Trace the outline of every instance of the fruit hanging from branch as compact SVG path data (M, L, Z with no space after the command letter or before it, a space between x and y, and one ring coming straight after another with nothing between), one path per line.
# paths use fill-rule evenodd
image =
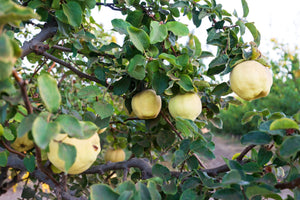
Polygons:
M140 119L153 119L157 117L161 109L161 98L158 94L157 96L155 91L151 89L147 89L133 96L131 103L132 105L132 109L136 116Z
M180 117L194 121L200 114L202 110L202 104L200 98L197 93L187 93L183 94L179 94L171 98L169 102L168 108L170 113L173 118Z
M269 68L265 67L265 66L258 62L253 60L248 60L250 61L245 61L235 66L232 71L230 75L230 79L231 89L241 98L245 100L249 101L263 97L268 95L273 82L272 74Z
M106 162L120 162L125 160L125 153L123 149L119 148L116 149L110 148L106 151L104 158Z
M94 135L89 138L85 139L70 138L67 134L58 134L55 138L50 141L49 146L48 158L53 165L60 170L68 173L69 174L77 174L81 173L86 170L93 164L101 150L100 141L98 134L99 133L95 133ZM76 157L74 162L71 167L67 171L65 168L65 160L64 160L59 157L59 153L60 143L63 143L67 145L71 145L75 147L76 149Z

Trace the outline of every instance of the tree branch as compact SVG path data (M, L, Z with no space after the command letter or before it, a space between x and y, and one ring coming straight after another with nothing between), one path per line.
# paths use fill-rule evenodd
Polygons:
M153 176L152 173L152 167L147 159L139 158L133 158L126 161L113 163L109 163L97 166L93 166L89 169L82 173L85 174L95 174L97 173L102 174L107 171L114 170L126 170L129 168L139 168L142 172L142 178L145 179L151 178Z
M22 97L25 104L26 109L28 114L32 114L33 113L33 109L29 99L28 95L27 95L26 82L21 79L18 75L17 71L15 70L14 69L12 73L21 90Z
M59 59L56 57L46 52L44 52L40 55L42 55L49 59L66 67L72 71L81 78L84 78L95 82L101 84L103 84L103 82L96 78L97 77L91 76L80 71L71 65L71 64Z
M21 58L23 58L34 51L34 49L33 47L37 44L43 42L49 38L53 37L56 33L58 28L57 27L56 23L48 23L50 24L46 24L39 34L37 34L34 38L29 41L25 41L22 47L23 52L22 50Z

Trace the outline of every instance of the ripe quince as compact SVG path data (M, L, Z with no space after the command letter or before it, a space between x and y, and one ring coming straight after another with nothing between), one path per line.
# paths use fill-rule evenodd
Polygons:
M140 119L153 119L157 117L161 109L161 98L158 94L157 96L155 91L151 89L147 89L133 96L131 104L132 105L132 109L135 115Z
M180 117L194 121L200 114L202 110L202 104L200 98L197 93L187 93L183 94L179 94L171 98L169 102L168 107L170 113L173 118Z
M245 100L249 101L263 97L268 95L273 82L272 74L269 68L268 68L256 61L251 60L249 61L245 61L235 66L232 71L230 75L230 79L231 89L241 98Z
M125 160L125 154L124 150L119 148L117 149L116 149L111 148L107 150L105 154L104 158L106 162L110 161L111 162L120 162Z
M81 173L86 170L93 164L101 150L100 141L100 137L99 139L98 133L93 134L90 138L85 139L71 138L66 134L58 134L55 138L50 141L49 146L48 158L53 165L60 170L66 172L65 169L65 161L60 158L59 157L58 153L59 147L59 143L61 142L67 144L69 144L75 146L76 150L76 157L75 161L68 171L68 174L77 174Z
M13 143L12 142L11 147L20 152L28 151L29 150L33 148L34 146L34 142L28 138L28 133L25 134L21 137L17 137Z

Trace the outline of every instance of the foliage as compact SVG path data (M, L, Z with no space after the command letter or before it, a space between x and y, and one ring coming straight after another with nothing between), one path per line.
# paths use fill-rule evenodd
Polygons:
M242 123L242 120L245 113L255 111L255 110L260 111L264 109L264 108L268 108L270 112L275 113L280 113L288 115L292 115L299 111L300 105L300 89L299 91L300 80L297 74L297 69L299 72L299 61L298 54L290 52L281 44L278 44L274 43L274 49L277 49L279 58L278 60L272 60L271 63L274 76L272 89L267 97L249 102L241 100L242 105L230 104L228 108L220 111L220 117L223 121L223 129L218 129L212 126L211 127L212 131L217 133L224 134L231 134L236 136L240 136L248 132L257 128L257 124L260 120L260 116L255 116L251 122L246 123Z
M210 122L217 127L222 128L222 120L217 116L221 110L237 100L231 97L223 97L232 92L227 82L218 83L215 77L229 73L235 65L246 60L255 60L268 66L258 49L260 41L260 33L252 22L248 22L246 18L249 12L246 0L242 0L243 16L238 16L237 12L230 14L214 0L194 1L143 1L135 0L107 2L100 2L93 0L31 0L21 1L3 0L0 10L0 125L1 142L0 147L0 194L5 193L10 187L23 180L33 182L33 187L25 184L21 198L80 199L182 199L258 199L270 197L274 199L282 199L278 194L281 189L293 189L295 199L299 198L299 133L300 113L287 115L280 113L272 113L267 109L257 112L248 113L244 121L251 120L253 116L260 116L262 120L257 130L250 131L241 138L242 143L250 145L233 160L224 159L226 164L210 169L205 169L201 158L214 159L214 145L211 134L202 134L201 130ZM67 174L77 152L73 145L63 145L62 140L53 140L57 134L64 133L71 137L85 140L103 128L108 128L100 135L102 151L89 169L81 173L72 175ZM194 121L179 117L175 119L171 117L167 109L169 100L178 93L196 92L201 95L202 114ZM134 95L145 89L154 89L162 100L162 108L157 118L142 120L132 116L131 100ZM91 8L109 7L114 12L121 12L126 19L112 19L113 32L124 36L123 43L118 43L97 24L91 14ZM196 26L207 30L206 44L214 46L218 49L215 55L205 50L197 37L191 34L186 25L178 21L184 16ZM50 141L57 142L59 146L57 156L65 162L64 169L67 173L61 173L53 167L47 157ZM104 153L109 146L126 149L126 161L104 163ZM26 134L35 142L35 147L25 152L19 152L11 147L14 141ZM50 194L39 190L40 183L47 183L51 189ZM254 40L250 42L242 40L246 30L252 34ZM178 42L181 37L189 37L188 46ZM208 66L204 65L203 59L212 57ZM210 23L210 27L202 27L204 19ZM243 158L251 150L251 156ZM29 171L29 177L22 178Z

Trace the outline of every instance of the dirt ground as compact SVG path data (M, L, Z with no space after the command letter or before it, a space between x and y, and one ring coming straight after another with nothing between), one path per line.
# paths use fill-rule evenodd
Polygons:
M217 159L206 161L205 160L205 164L207 168L211 168L219 166L223 164L224 164L224 162L223 157L231 159L234 154L242 151L245 147L246 146L241 145L236 139L232 138L228 138L215 136L213 140L215 144L215 149L214 153ZM13 200L17 199L21 197L22 190L22 186L18 187L16 192L13 192L12 189L4 195L0 196L0 200ZM293 193L288 190L284 190L281 194L282 198L286 198L289 193L293 197Z

